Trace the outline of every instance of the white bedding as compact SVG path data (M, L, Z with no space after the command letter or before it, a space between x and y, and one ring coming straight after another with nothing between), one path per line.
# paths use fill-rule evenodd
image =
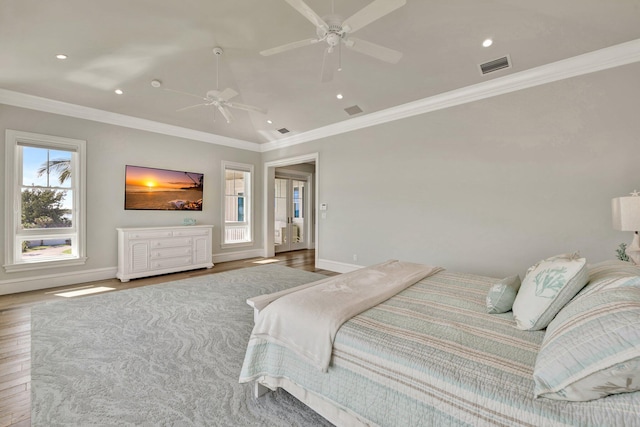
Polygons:
M277 299L262 310L258 317L249 342L249 346L264 340L285 346L325 373L330 362L334 338L341 325L354 316L390 298L415 283L442 270L442 268L394 260L386 262L322 280L309 287Z

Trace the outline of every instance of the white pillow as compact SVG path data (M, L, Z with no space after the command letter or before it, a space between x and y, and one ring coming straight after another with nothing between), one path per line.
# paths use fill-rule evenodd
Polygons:
M588 280L588 274L585 258L580 258L578 253L561 255L545 259L531 267L527 272L513 305L513 314L516 321L516 328L523 330L539 330L545 328L562 308L584 287Z

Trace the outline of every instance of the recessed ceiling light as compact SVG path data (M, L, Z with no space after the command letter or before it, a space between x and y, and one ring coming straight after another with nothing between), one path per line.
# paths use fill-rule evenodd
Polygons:
M340 93L339 92L336 96L337 99L343 99L343 95Z
M119 89L116 89L114 92L119 95L122 95L124 93L123 90Z
M61 59L61 60L69 58L68 57L68 56L64 54L57 54L56 57L57 59Z
M271 120L267 120L268 125L269 124L272 124L274 122Z
M484 40L482 44L484 48L485 47L488 47L492 45L493 43L492 39L487 39L485 40Z

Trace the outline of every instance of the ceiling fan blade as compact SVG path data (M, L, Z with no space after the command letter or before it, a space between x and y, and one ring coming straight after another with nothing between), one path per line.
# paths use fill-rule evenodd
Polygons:
M227 102L225 105L229 107L247 111L251 111L258 112L263 114L267 114L267 110L259 107L244 104L238 103Z
M181 94L193 97L195 97L202 100L207 100L207 98L200 95L196 95L191 93L175 90L174 89L162 88L162 90Z
M357 31L363 27L377 20L406 4L406 0L375 0L353 15L345 20L342 25L343 29L348 33L352 33Z
M297 48L302 47L316 43L320 41L319 39L315 38L310 38L312 39L307 39L295 42L290 43L276 47L261 51L260 54L264 56L268 56L290 50Z
M208 103L200 103L202 104L198 104L185 107L181 108L176 110L176 112L184 111L189 109L198 107L212 105Z
M220 112L228 123L229 123L233 120L233 116L229 110L222 105L217 105L217 107Z
M317 27L327 30L328 26L326 22L311 9L304 1L300 0L284 0Z
M351 38L344 44L349 48L358 52L371 56L375 58L389 63L396 64L401 59L403 54L401 52L388 48L369 42L359 39Z
M236 91L231 88L228 88L219 93L217 97L224 101L228 101L229 99L233 98L239 94Z

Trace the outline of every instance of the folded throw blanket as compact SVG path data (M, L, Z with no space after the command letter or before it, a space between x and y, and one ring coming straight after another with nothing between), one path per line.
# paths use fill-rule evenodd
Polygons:
M334 338L341 325L354 316L386 300L420 280L441 270L443 268L393 260L322 280L306 288L281 297L267 305L260 313L253 330L250 340L267 340L287 347L325 373L330 362Z

